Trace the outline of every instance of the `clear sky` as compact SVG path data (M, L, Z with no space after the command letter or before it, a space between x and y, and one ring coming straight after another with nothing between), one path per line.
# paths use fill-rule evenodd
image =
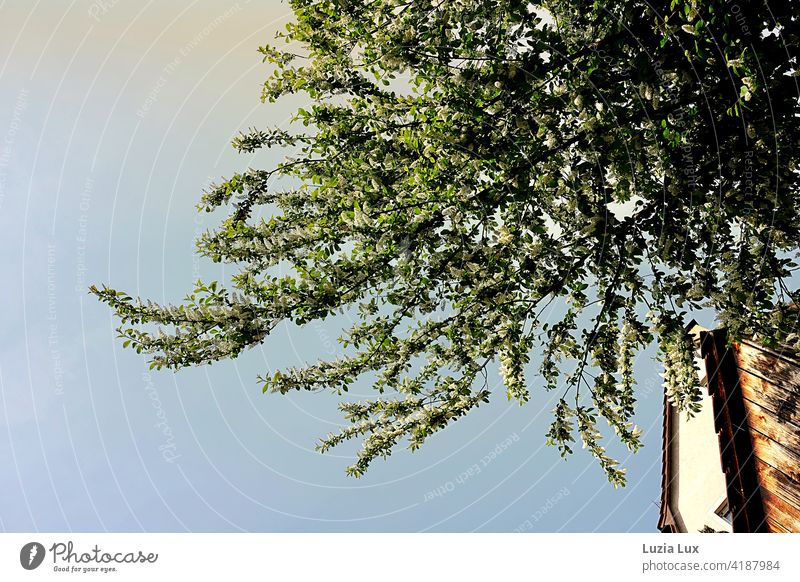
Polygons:
M274 163L276 155L238 156L228 143L244 127L284 124L295 103L260 104L260 84L269 72L256 51L289 19L289 7L278 1L0 0L0 229L3 269L0 317L0 530L21 531L655 531L660 486L661 384L652 350L638 358L639 415L646 448L632 458L615 448L629 470L629 487L615 491L589 456L580 450L566 463L544 441L555 398L534 384L532 401L524 407L509 404L493 372L494 400L432 439L416 454L401 450L386 462L379 461L358 481L343 474L354 450L346 447L323 456L314 451L315 441L342 423L334 394L262 395L256 374L337 355L337 321L301 327L283 326L262 346L232 361L179 372L149 372L143 357L120 346L109 310L87 294L87 285L104 283L160 301L178 301L198 278L217 280L226 272L194 255L193 236L214 225L214 216L196 214L194 207L203 188L216 179L248 166Z

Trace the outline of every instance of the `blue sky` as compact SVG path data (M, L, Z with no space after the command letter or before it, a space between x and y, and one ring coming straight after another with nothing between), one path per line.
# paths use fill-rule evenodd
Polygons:
M343 474L355 449L346 447L323 456L313 451L316 440L343 422L331 394L262 395L256 374L336 355L337 320L299 328L285 324L263 345L236 360L179 372L149 372L143 357L121 347L110 312L86 293L87 285L104 283L157 300L180 300L198 277L209 280L225 277L225 269L194 257L193 237L214 225L214 215L198 215L193 209L204 186L247 165L267 166L277 156L239 157L228 144L240 128L284 124L296 103L260 104L260 84L269 72L256 51L287 21L289 10L283 2L179 1L141 4L122 0L23 2L0 2L0 234L3 238L4 287L0 311L0 530L11 531L655 531L660 482L661 388L652 350L637 359L640 407L637 419L644 432L645 449L632 458L617 450L629 472L629 487L614 491L590 457L579 450L567 463L543 443L555 397L534 386L531 402L523 407L508 404L493 372L494 401L430 440L417 454L401 450L357 481ZM368 381L356 392L369 394Z

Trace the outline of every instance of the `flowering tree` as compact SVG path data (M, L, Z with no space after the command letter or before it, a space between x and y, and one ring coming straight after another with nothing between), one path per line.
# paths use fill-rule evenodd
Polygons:
M347 356L278 372L262 380L265 393L326 388L341 394L363 374L376 373L375 399L339 405L351 424L320 442L323 451L348 439L363 438L363 446L348 473L358 476L405 438L415 450L431 435L487 400L486 368L498 360L508 399L526 404L534 387L561 392L547 439L566 456L577 438L592 452L613 484L624 484L624 471L601 447L600 418L634 451L640 447L639 432L631 422L636 398L632 364L638 351L657 339L669 397L681 410L696 411L701 400L689 342L683 328L688 310L711 306L734 338L752 334L767 342L792 342L789 282L800 233L797 161L800 132L796 62L800 6L793 0L770 5L748 0L626 0L621 2L481 0L290 0L296 17L274 45L259 50L276 68L264 86L263 99L270 102L302 91L313 105L297 109L292 128L248 131L233 142L242 153L270 147L290 148L291 156L275 167L239 173L202 195L201 210L231 209L221 226L197 239L200 254L237 265L238 272L227 285L200 282L182 305L158 305L106 287L91 289L119 315L125 345L152 356L153 367L179 368L237 356L246 348L261 343L282 320L305 324L347 310L357 316L340 340ZM540 362L537 375L527 364L534 353Z

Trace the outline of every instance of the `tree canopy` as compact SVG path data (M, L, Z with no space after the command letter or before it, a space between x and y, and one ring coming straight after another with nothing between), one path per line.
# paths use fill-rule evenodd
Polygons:
M668 398L683 411L697 411L701 397L685 320L690 311L710 306L731 337L754 336L766 343L795 343L792 278L800 233L798 174L798 1L767 3L747 0L598 1L430 0L291 0L295 18L271 45L258 49L275 68L262 89L267 103L305 93L312 105L297 109L291 127L252 129L233 140L238 151L283 148L291 155L274 167L240 172L202 194L200 211L230 208L221 225L197 238L198 252L214 261L237 265L230 283L200 282L181 305L161 305L103 286L91 290L116 311L124 344L152 357L152 366L176 369L233 357L261 342L284 320L302 325L346 311L356 317L339 339L347 355L260 377L265 392L326 389L340 393L366 374L374 375L375 398L339 404L349 424L319 442L322 452L350 438L364 441L349 474L359 476L404 440L415 450L430 436L488 400L487 368L498 363L508 399L524 405L536 390L560 392L547 440L567 456L577 440L590 450L615 485L625 484L624 470L602 447L601 418L631 451L642 445L633 418L636 396L633 363L638 352L657 340Z

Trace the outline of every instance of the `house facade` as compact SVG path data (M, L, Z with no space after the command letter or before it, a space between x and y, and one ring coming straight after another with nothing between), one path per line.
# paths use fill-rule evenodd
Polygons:
M703 410L691 419L677 412L665 399L662 447L662 489L658 527L663 532L800 532L800 357L786 350L776 351L747 340L727 345L725 330L708 330L692 322L687 330L694 338L697 361L704 390Z

